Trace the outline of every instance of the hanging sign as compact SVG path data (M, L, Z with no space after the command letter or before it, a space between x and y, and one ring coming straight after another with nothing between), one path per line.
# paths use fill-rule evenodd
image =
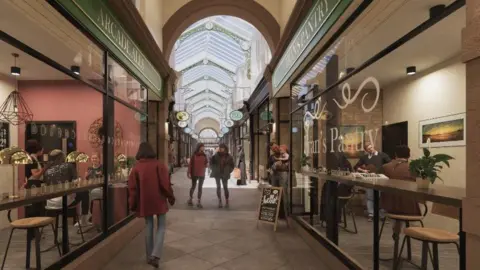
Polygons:
M224 125L225 123L225 126L230 128L231 127L235 124L234 123L232 120L228 119L229 120L225 120Z
M272 118L272 113L269 111L265 111L261 113L260 116L261 120L268 121L270 121Z
M222 134L223 132L224 134L229 132L229 128L227 127L223 127L221 130Z
M191 128L187 127L185 129L184 127L184 132L188 134L190 134L192 132Z
M230 119L234 121L238 121L242 119L243 117L243 113L241 111L235 110L237 111L232 111L230 114Z
M258 222L273 224L274 226L274 231L276 231L278 220L278 216L280 208L280 204L282 196L282 187L269 187L267 188L263 188L262 190L259 208L258 213Z
M176 119L179 121L186 121L190 119L190 117L189 113L188 113L184 111L181 111L176 113Z
M282 87L292 74L305 59L308 55L341 16L347 8L352 2L352 0L316 0L307 16L291 41L273 73L272 78L274 96L277 94L278 90Z
M178 125L180 128L184 128L187 127L188 124L187 121L180 121L179 120Z

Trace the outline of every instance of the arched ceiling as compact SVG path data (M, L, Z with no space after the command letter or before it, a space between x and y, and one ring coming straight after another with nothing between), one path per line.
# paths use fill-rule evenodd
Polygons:
M248 73L251 67L252 44L262 36L258 30L249 23L239 18L228 16L213 16L201 20L193 24L182 33L175 44L170 60L171 64L178 73L181 79L177 88L181 92L187 109L193 116L192 124L196 127L196 123L204 118L213 118L219 123L223 122L230 104L232 104L232 93L236 87L237 77L236 73L240 67L247 67Z
M198 121L194 127L194 130L196 134L199 134L203 129L210 128L216 131L218 135L219 132L220 134L220 123L216 119L205 117L207 118L202 118L202 119Z

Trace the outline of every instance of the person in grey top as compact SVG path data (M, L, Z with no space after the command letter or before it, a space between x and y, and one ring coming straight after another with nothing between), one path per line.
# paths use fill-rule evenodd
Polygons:
M73 164L65 162L65 154L60 150L52 150L49 155L49 159L51 162L46 169L44 175L44 180L47 185L54 185L62 183L71 182L77 180L77 173ZM81 204L81 211L80 224L83 226L87 226L92 225L88 222L89 214L89 191L75 193L75 196L67 196L67 203L69 207L79 204ZM47 201L47 208L56 209L61 209L62 197L54 198ZM74 225L78 227L78 223Z
M388 163L391 161L390 157L386 154L382 152L377 151L374 147L374 145L370 143L366 143L364 148L366 153L364 156L362 156L354 167L355 170L360 172L367 173L377 173L381 170L383 165ZM374 197L374 193L372 189L367 189L366 191L368 219L370 221L372 221L374 213L374 205L373 201ZM373 167L373 165L376 169L376 171L372 171L367 169L367 167ZM384 216L384 212L382 209L380 213L381 218L385 217Z

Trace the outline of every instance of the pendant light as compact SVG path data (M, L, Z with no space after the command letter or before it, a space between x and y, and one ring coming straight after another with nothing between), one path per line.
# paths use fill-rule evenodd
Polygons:
M17 58L20 56L17 54L12 54L14 58L14 66L11 67L11 72L15 79L15 89L8 96L4 102L0 107L0 120L6 121L13 125L17 126L33 120L33 114L25 101L18 90L18 77L21 73L20 67L17 67Z

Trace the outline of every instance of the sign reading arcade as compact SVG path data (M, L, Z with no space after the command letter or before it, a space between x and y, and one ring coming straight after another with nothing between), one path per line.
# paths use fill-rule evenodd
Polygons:
M300 64L307 56L321 39L341 16L353 0L316 0L306 19L302 24L292 40L273 73L272 79L275 95L278 91L285 83Z

